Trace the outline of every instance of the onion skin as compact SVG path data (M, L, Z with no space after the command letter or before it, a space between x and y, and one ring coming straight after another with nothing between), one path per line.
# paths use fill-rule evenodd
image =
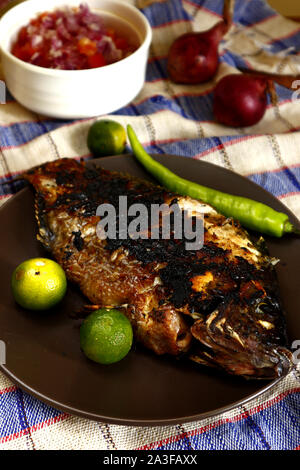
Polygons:
M221 40L227 29L227 25L222 21L209 30L204 32L195 32L187 33L177 38L171 46L168 54L167 67L167 72L170 79L175 83L188 84L199 84L208 81L213 78L217 71L219 64L219 58L218 47Z
M268 80L245 74L231 74L222 78L217 84L214 91L214 98L213 109L216 120L221 123L231 127L246 127L251 126L259 122L264 115L267 107L267 100Z

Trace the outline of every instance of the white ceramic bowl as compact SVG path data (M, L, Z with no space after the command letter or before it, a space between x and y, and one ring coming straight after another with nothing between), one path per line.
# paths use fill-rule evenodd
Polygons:
M148 53L152 35L151 28L145 16L136 8L121 0L28 0L13 8L4 15L0 22L0 47L2 58L2 64L6 85L11 93L21 104L37 113L57 118L82 118L106 114L115 111L131 102L140 91L144 82ZM140 46L133 54L118 62L100 68L84 70L57 70L44 68L30 64L18 59L10 53L12 43L16 38L21 27L27 25L32 18L45 11L50 11L63 6L77 6L81 3L87 3L94 12L107 12L130 24L140 38Z

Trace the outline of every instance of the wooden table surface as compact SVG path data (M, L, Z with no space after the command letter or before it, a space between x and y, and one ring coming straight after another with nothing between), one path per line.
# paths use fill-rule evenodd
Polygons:
M298 0L267 0L270 5L280 13L285 16L290 17L296 17L300 18L300 1Z

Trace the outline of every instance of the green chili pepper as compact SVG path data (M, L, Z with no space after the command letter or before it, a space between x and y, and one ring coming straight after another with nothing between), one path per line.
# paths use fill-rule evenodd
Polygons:
M134 154L137 159L144 167L152 175L165 187L172 192L197 199L209 204L225 216L238 220L244 227L269 235L277 237L281 237L286 233L300 233L290 222L288 215L274 210L270 207L264 204L244 197L236 196L218 191L187 180L178 176L151 157L142 146L131 126L128 124L127 129L128 136Z

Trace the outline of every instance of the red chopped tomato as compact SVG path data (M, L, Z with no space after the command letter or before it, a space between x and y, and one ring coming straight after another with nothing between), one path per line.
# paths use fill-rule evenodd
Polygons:
M114 40L115 36L115 31L111 28L106 30L106 35L110 37Z
M28 42L22 46L17 46L19 45L14 46L12 53L17 57L20 59L24 61L29 61L33 55L36 51L37 50L33 48L29 42Z
M43 67L67 70L80 70L88 68L98 68L115 62L129 55L138 47L138 43L131 43L131 39L119 36L113 28L106 28L99 14L93 13L86 5L81 5L77 8L66 7L64 9L41 13L30 21L27 26L21 28L15 42L12 47L12 54L24 61Z
M93 56L97 51L97 44L96 42L89 39L89 38L83 37L85 38L81 38L78 42L77 47L80 53L87 56Z
M107 65L107 63L105 59L102 54L98 52L92 56L88 57L88 62L91 68L95 68L105 66L103 65Z
M41 22L40 17L39 17L35 19L33 19L30 21L30 25L35 26L39 26Z
M128 49L129 45L128 46L128 41L125 39L127 38L117 37L114 40L113 38L116 48L117 46L117 49L123 50L123 51Z
M28 40L28 36L27 29L26 27L22 27L19 33L18 40L19 44L23 44Z

